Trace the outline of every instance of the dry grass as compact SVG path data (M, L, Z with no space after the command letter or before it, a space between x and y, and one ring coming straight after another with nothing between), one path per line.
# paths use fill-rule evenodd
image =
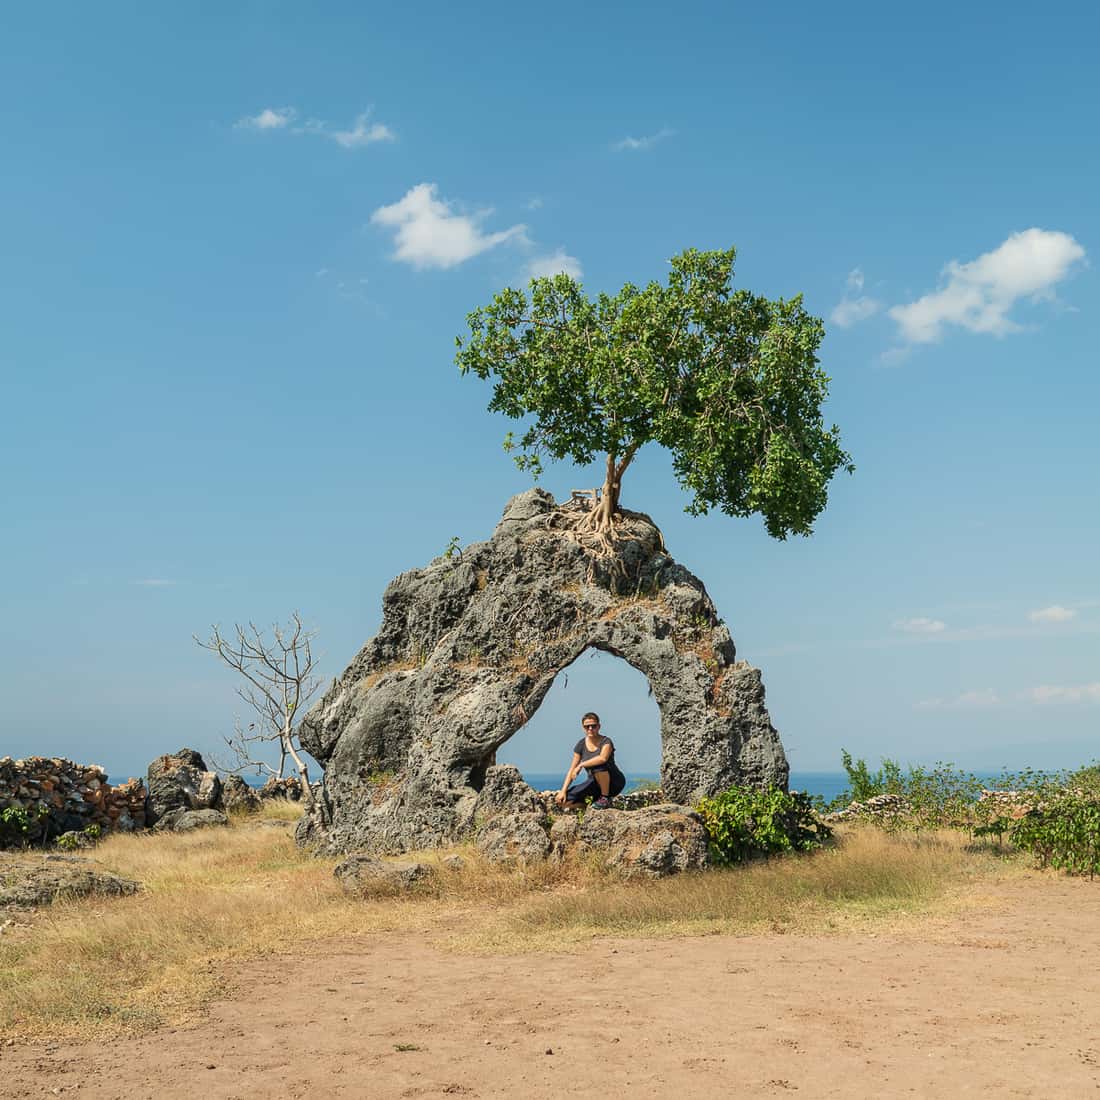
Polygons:
M617 883L613 889L592 889L530 901L506 914L503 920L473 936L452 938L457 948L551 950L593 935L622 936L656 936L772 932L819 933L844 930L952 908L974 883L1009 873L1014 864L995 858L990 846L972 846L961 833L889 834L873 828L855 828L840 837L836 846L818 853L651 882Z
M105 868L142 882L145 890L132 898L67 901L37 913L26 925L0 939L0 1033L98 1038L193 1020L213 998L224 993L224 961L324 949L325 941L388 929L420 930L436 941L462 950L547 950L590 935L670 935L720 932L825 930L948 906L968 883L1004 871L1005 863L969 850L956 836L916 838L868 829L853 829L836 849L811 856L654 882L625 883L586 863L542 864L518 871L485 864L475 852L464 848L462 869L439 867L433 883L410 895L348 898L332 875L335 860L309 857L295 848L289 829L249 818L228 828L191 834L111 837L93 854ZM268 817L298 810L292 803L268 808ZM436 862L443 852L421 856Z

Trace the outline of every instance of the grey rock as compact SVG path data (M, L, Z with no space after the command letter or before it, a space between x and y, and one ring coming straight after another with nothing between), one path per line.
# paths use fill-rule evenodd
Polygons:
M627 877L661 877L685 871L702 869L707 859L707 839L702 817L687 807L672 803L631 811L607 810L586 812L577 829L578 852L597 852L605 865Z
M141 888L140 883L98 869L91 861L75 857L65 857L53 855L40 859L0 859L0 908L31 908L48 905L61 898L75 898L94 894L104 896L121 896L133 894Z
M240 775L228 775L224 781L222 792L222 800L223 808L226 812L247 813L254 813L261 809L262 803L258 794L246 782Z
M543 813L544 807L542 799L523 779L519 770L514 765L493 765L486 770L484 783L477 799L475 812L481 820L502 813Z
M356 894L379 892L400 892L429 882L435 875L435 870L429 864L417 861L386 861L367 853L353 853L340 862L334 869L334 874L346 892Z
M477 847L488 862L506 864L533 863L545 860L551 853L551 840L545 816L541 813L520 813L516 814L502 814L493 818L482 826L477 836Z
M220 805L221 783L216 773L208 770L199 752L187 748L159 757L150 763L147 774L146 818L149 824L156 824L163 815L174 809L198 810L215 808Z
M550 837L552 852L558 858L564 857L575 845L578 837L579 823L576 815L569 813L553 820L550 830Z
M185 811L172 828L174 832L186 832L203 828L228 826L228 818L224 813L211 809L200 809L202 810Z
M558 674L584 652L595 648L622 658L646 676L660 711L662 740L661 787L665 799L688 804L735 784L787 786L788 766L779 738L768 717L760 673L735 657L733 643L701 581L668 555L659 529L644 515L626 512L616 528L616 557L600 557L575 531L583 506L570 502L558 508L548 493L535 489L511 499L491 539L397 577L384 592L381 628L303 720L299 730L303 747L322 763L325 822L299 825L300 841L334 852L361 850L387 854L446 845L471 838L492 811L527 812L529 788L494 768L495 753L537 710ZM615 736L615 715L604 715L605 732ZM630 760L619 759L629 775Z
M466 859L460 855L455 854L443 858L441 862L444 867L453 872L458 872L464 870L467 865Z
M271 776L260 790L259 795L262 800L275 799L293 801L299 801L302 797L302 784L300 779L294 776L279 778Z
M212 809L196 810L175 809L168 812L159 819L155 827L157 831L186 832L209 827L222 827L228 825L228 817L223 813Z

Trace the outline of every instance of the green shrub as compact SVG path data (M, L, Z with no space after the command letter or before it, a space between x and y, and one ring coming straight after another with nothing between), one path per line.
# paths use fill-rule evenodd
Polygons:
M1016 846L1035 855L1042 866L1052 866L1074 874L1088 874L1090 879L1100 872L1100 798L1093 792L1070 790L1030 810L1012 826L1011 839Z
M756 857L795 851L807 851L821 846L831 835L831 831L816 816L809 796L803 793L789 793L777 788L762 789L733 787L726 791L701 801L696 808L704 820L712 862L719 864L738 863Z
M14 845L24 846L30 825L30 818L27 812L22 806L14 805L0 810L0 847Z

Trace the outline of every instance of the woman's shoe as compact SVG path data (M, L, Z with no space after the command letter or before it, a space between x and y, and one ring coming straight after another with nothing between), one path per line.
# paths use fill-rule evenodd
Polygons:
M600 797L592 803L591 808L597 810L603 810L612 808L610 799L606 797Z

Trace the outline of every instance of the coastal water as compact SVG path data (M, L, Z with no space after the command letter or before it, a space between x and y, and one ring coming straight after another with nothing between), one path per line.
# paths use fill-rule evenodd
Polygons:
M791 772L789 786L791 790L804 791L812 795L819 795L830 801L849 787L846 773L813 772ZM564 778L563 774L530 772L524 774L525 781L536 790L547 790L559 788ZM626 792L635 789L639 786L659 782L659 776L655 773L628 774Z

